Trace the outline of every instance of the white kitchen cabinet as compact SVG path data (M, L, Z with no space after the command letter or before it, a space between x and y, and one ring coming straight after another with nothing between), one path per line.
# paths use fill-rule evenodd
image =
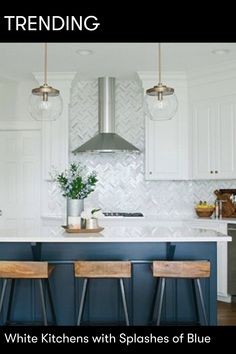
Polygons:
M181 180L188 179L188 174L189 170L188 165L189 158L188 153L188 106L187 85L187 81L185 76L181 74L166 78L165 84L174 87L178 102L178 110L175 116L171 120L163 121L152 121L147 114L145 117L145 180ZM145 96L145 90L156 85L156 72L152 75L143 75L139 73L140 78L141 78Z
M69 133L68 135L69 109L71 83L74 77L74 73L62 73L48 73L48 79L53 87L55 87L60 90L60 93L63 99L63 110L61 116L55 121L46 121L42 122L41 130L42 162L41 200L41 217L47 220L51 218L59 218L63 217L62 212L63 207L62 202L62 198L58 191L54 186L51 174L55 169L59 171L64 170L66 165L68 164L68 141ZM36 73L35 77L39 83L43 81L42 73Z
M227 242L218 242L217 245L217 294L218 300L226 302L230 302L231 298L228 294L228 246ZM194 228L199 228L215 230L224 234L227 234L227 222L222 222L215 220L209 220L209 221L202 219L198 219L200 220L190 221L186 222L187 225Z
M232 179L236 177L236 152L235 148L236 142L236 96L224 97L226 98L204 100L193 104L193 122L192 126L193 146L193 179Z

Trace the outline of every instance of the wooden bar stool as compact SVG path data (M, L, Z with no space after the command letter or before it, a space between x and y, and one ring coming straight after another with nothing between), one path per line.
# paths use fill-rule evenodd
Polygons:
M123 278L131 278L131 263L127 261L76 261L74 264L75 278L84 278L81 300L80 301L78 316L77 321L77 325L81 324L84 308L87 290L89 279L96 278L105 279L109 279L114 278L119 279L120 288L125 319L127 327L130 324L129 319Z
M208 324L205 305L203 297L202 290L200 282L200 278L210 278L210 261L153 261L153 277L157 277L160 278L157 290L155 297L155 301L157 302L157 316L156 325L160 325L160 322L162 310L164 296L166 280L168 278L174 278L178 279L183 278L187 278L193 281L193 286L198 316L200 319L200 313L202 312L205 326ZM197 294L199 297L199 305L197 299Z
M10 318L16 279L28 279L33 280L38 282L40 293L40 297L42 309L43 317L43 322L45 326L48 325L46 306L46 301L44 289L44 284L47 290L49 301L51 309L54 322L56 325L56 317L54 308L52 298L49 281L49 278L52 273L54 266L50 265L46 262L14 261L0 261L0 276L3 280L3 284L1 293L0 298L0 316L3 309L4 298L5 296L8 283L10 280L10 293L7 310L7 314L6 323L10 321Z

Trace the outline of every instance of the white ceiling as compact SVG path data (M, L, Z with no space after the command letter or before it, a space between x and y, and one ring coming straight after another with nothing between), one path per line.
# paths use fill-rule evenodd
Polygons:
M136 71L153 71L157 70L157 44L153 43L48 43L48 71L61 72L78 72L82 79L96 78L100 76L114 76L120 78L130 78L134 76ZM162 43L162 59L163 71L181 71L190 72L195 69L200 68L209 67L215 64L224 64L228 62L236 61L236 43ZM33 78L31 72L38 72L43 70L43 47L42 43L0 43L0 76L2 79L21 80ZM79 49L91 49L95 54L88 56L81 56L75 53ZM211 51L215 49L223 49L231 51L226 55L214 55Z

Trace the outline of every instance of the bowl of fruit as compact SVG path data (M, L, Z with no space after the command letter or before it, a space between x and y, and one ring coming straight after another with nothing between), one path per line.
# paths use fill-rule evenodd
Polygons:
M215 206L210 204L208 204L205 200L204 202L200 201L195 207L196 214L200 217L211 217L215 209Z

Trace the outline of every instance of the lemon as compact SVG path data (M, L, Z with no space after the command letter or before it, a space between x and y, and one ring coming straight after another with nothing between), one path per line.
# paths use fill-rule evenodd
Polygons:
M211 204L208 204L205 200L204 202L200 201L196 206L197 209L205 209L209 208L207 209L211 208L209 209L215 208L215 206Z

